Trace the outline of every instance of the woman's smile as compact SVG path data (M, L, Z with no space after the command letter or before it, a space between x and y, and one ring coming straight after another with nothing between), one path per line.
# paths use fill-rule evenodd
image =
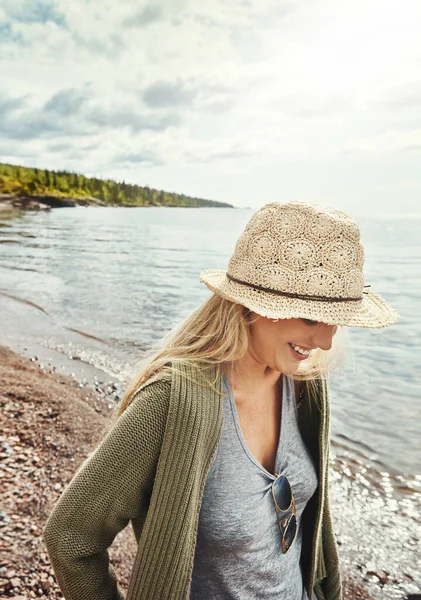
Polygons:
M290 345L291 352L295 359L300 360L304 360L310 356L311 350L307 351L305 354L297 351L298 350L294 349L299 347L295 345L289 342L288 343L289 347Z

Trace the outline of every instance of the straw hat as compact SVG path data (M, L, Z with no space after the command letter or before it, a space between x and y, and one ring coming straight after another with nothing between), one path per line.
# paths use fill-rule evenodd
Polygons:
M234 253L229 262L228 270L205 270L199 277L212 291L229 300L243 305L262 316L272 318L306 318L330 324L370 328L386 327L398 321L399 313L390 307L386 301L364 284L363 268L364 260L364 250L360 240L360 230L349 214L338 210L300 202L290 202L285 204L271 203L264 206L253 215L237 242Z

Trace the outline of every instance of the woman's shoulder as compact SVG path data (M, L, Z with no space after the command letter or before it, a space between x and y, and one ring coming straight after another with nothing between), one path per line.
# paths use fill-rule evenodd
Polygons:
M171 388L171 373L169 373L165 370L160 370L152 375L137 388L133 394L133 401L156 395L158 396L169 395Z
M218 382L217 372L214 366L204 368L199 362L182 360L172 360L161 367L137 387L131 397L130 405L141 406L149 403L152 408L157 405L167 410L173 397L172 404L181 405L182 398L187 395L190 402L209 396L213 400L213 394L212 390Z

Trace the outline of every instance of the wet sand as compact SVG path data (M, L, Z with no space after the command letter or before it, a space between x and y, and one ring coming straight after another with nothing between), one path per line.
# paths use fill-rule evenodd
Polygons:
M0 597L62 599L42 539L42 528L55 503L77 468L101 437L109 424L114 405L104 395L80 385L75 379L55 372L53 368L42 366L36 361L19 356L4 346L0 346L0 356L1 446L2 469L0 473L3 500L0 515L0 537L2 549L0 557ZM126 591L136 547L134 536L129 526L118 535L110 550L111 562L115 567L121 588ZM352 573L344 573L344 600L370 600L370 596L357 581Z

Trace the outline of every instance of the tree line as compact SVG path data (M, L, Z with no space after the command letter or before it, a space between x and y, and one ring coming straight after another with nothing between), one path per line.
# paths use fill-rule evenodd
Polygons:
M57 171L0 163L0 193L22 196L52 196L85 200L94 199L99 200L110 206L173 206L196 207L212 206L217 207L233 207L230 204L187 196L183 194L172 193L151 188L107 179L92 178L70 171Z

